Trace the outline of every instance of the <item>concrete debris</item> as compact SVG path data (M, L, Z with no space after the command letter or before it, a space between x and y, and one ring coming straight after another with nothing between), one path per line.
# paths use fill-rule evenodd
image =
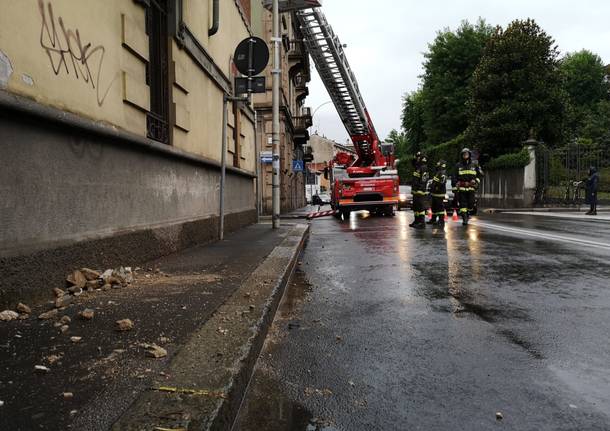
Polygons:
M133 274L130 267L120 267L116 269L115 269L112 274L117 278L128 284L133 282Z
M94 270L87 268L83 268L79 271L83 274L87 281L92 281L96 280L101 277L99 276L101 275L99 271Z
M71 318L69 316L65 315L63 316L62 316L59 322L63 325L68 324L71 322Z
M496 412L496 418L497 420L501 420L503 419L503 415L502 412Z
M79 312L79 317L84 320L89 320L93 319L95 313L94 310L90 309L87 308Z
M159 338L159 342L162 344L165 344L169 342L171 340L168 337L162 336Z
M107 291L111 289L111 285L109 284L104 284L101 289L103 290L101 291Z
M53 318L57 316L58 312L58 310L57 309L53 309L49 311L41 314L38 317L38 319L43 320L48 320Z
M65 295L60 297L56 298L55 303L55 307L58 308L64 307L72 303L74 298L70 295Z
M78 412L78 410L71 410L70 413L71 416L73 416L77 414Z
M68 288L68 291L76 296L80 295L83 291L83 288L75 286L71 286L73 287Z
M67 325L63 325L60 327L60 331L63 333L67 332L69 330L69 326Z
M9 321L17 319L20 315L16 312L11 310L5 310L1 312L0 313L0 321Z
M78 342L82 341L82 337L78 336L73 336L69 338L72 343L80 343Z
M53 292L55 297L60 297L65 295L65 291L64 291L61 289L57 288L53 288Z
M28 306L22 303L19 303L16 308L19 313L26 314L31 314L31 308Z
M77 270L76 270L69 274L66 279L69 284L75 286L82 288L85 287L87 280L81 271Z
M48 373L50 370L51 369L47 367L42 365L35 365L34 369L36 372L43 373Z
M22 314L19 316L19 320L24 320L28 319L30 315L28 314Z
M115 322L116 324L116 330L119 331L128 331L134 328L134 323L129 319L122 319Z
M60 322L56 322L52 325L56 328L58 328L62 326L62 323Z
M55 354L48 356L46 359L49 364L53 364L59 360L61 359L61 355L56 355Z
M166 356L167 356L167 350L155 344L142 344L142 345L146 350L147 357L148 356L154 358L162 358Z
M315 389L310 387L306 387L304 390L304 395L308 397L313 395L320 396L328 397L332 395L333 394L331 390L329 389Z
M64 392L63 394L62 392L62 396L65 400L69 400L72 399L74 395L73 394L72 392Z
M96 279L96 280L87 281L85 288L87 290L91 290L99 288L101 285L100 286L100 281Z

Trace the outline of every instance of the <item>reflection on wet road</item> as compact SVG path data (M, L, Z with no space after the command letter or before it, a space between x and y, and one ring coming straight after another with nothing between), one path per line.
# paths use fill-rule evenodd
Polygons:
M235 430L487 430L499 428L514 430L610 430L610 275L610 225L516 214L483 216L466 228L451 221L445 229L412 230L408 226L412 215L402 212L392 219L352 215L351 220L320 219L313 222L311 237L298 270L272 328L236 425ZM496 420L496 411L503 413L503 421Z

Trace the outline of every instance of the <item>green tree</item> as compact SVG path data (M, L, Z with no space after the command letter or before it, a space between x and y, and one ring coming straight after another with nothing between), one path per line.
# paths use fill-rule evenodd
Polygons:
M587 50L582 50L578 52L568 54L561 60L560 69L564 83L564 87L568 95L570 103L570 109L568 119L569 130L572 137L600 138L599 126L603 127L604 121L603 112L607 110L602 102L610 99L610 88L607 78L607 69L602 60L599 56Z
M424 130L423 111L423 97L421 89L407 94L403 97L402 123L402 128L406 141L404 152L412 154L420 150L426 139L426 135Z
M603 99L608 99L608 94L609 88L606 79L606 67L599 56L587 50L582 50L577 52L567 54L561 61L559 67L564 79L564 85L573 106L584 106L591 107Z
M468 118L466 104L469 97L469 88L473 73L479 62L484 48L493 33L493 28L480 19L475 26L464 20L456 31L446 29L438 33L433 43L429 44L428 51L425 55L422 92L422 112L427 145L437 145L452 139L465 131L468 125Z
M564 127L567 99L558 68L558 52L553 39L547 34L532 20L515 20L504 30L498 27L488 43L473 76L469 105L470 113L470 124L467 133L467 141L481 151L493 157L503 154L518 151L532 129L537 138L543 140L551 145L561 144L564 138Z
M582 127L580 130L580 137L588 139L597 144L610 148L610 100L601 100L589 111L583 121Z
M398 169L399 177L404 179L408 177L409 171L409 166L408 162L410 159L412 154L409 146L407 137L405 133L392 129L385 140L386 142L394 144L396 158L400 160L398 165Z

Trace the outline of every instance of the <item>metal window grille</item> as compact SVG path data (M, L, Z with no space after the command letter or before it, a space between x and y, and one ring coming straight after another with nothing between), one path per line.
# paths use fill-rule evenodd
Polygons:
M152 139L169 145L169 96L168 73L169 64L168 43L168 11L167 0L149 0L150 4L146 13L146 30L149 37L149 61L147 69L147 83L150 89L150 110L147 116L147 136Z

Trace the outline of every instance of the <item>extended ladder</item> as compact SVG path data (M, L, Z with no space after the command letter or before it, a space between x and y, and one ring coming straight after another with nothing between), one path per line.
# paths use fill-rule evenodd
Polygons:
M352 138L362 135L368 135L372 128L369 121L365 105L359 90L357 82L347 60L341 43L319 8L313 8L296 12L299 20L306 45L321 78L333 102L346 129Z

